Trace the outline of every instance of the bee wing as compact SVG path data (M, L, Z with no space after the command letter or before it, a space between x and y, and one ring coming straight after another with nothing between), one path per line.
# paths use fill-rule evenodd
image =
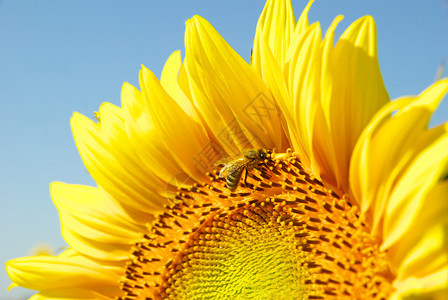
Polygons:
M232 158L233 157L225 157L223 158L222 158L218 160L214 163L214 166L224 165L228 163Z
M222 178L226 177L229 173L233 173L234 172L238 169L245 165L245 160L244 158L241 158L234 160L230 163L226 164L221 170L219 174L219 177Z

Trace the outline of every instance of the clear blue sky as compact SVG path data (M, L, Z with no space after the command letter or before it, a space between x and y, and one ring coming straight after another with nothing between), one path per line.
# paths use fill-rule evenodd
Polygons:
M138 86L138 72L142 63L159 75L165 60L175 49L183 50L184 21L196 13L209 20L242 57L248 60L258 17L264 5L264 1L208 1L204 0L182 1L122 1L102 0L88 1L0 0L0 178L0 262L28 254L31 248L39 243L47 243L56 249L65 245L60 233L58 214L49 196L49 182L56 181L93 185L94 184L83 165L73 141L69 121L73 112L77 111L91 117L104 100L120 105L120 92L123 81ZM339 25L339 34L354 20L366 14L373 15L377 23L379 56L384 81L391 97L419 93L432 83L438 66L444 58L448 60L448 0L379 0L375 1L317 0L310 12L310 21L319 20L325 30L337 14L346 15L343 23ZM4 267L0 267L0 299L15 299L26 292L19 290L6 294L5 289L9 283ZM433 122L440 123L448 119L448 105L446 99ZM293 1L297 18L305 5L306 1Z

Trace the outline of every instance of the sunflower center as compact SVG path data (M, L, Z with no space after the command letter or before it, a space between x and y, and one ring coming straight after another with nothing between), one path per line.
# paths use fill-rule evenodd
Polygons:
M165 295L169 298L184 299L278 299L278 295L282 295L286 299L292 299L303 294L304 278L309 276L307 269L300 265L306 255L301 254L294 242L294 227L282 224L281 218L274 217L282 212L281 208L267 202L257 202L252 205L248 204L240 208L236 208L226 216L214 218L205 223L194 238L193 244L185 253L185 258L180 265L179 270L171 277L172 283L165 291Z
M226 186L225 179L219 178L217 171L211 174L209 183L180 189L174 204L150 226L142 241L137 243L133 251L134 259L128 266L122 287L126 295L123 299L320 299L387 298L393 290L390 283L392 279L385 254L379 250L379 241L370 234L370 228L358 215L357 209L346 195L339 196L305 171L294 154L289 153L266 159L261 169L249 171L248 180L231 193Z

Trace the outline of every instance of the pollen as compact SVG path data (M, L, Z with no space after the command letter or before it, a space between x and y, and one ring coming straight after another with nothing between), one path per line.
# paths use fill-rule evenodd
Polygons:
M393 291L392 278L385 252L380 251L378 239L370 234L371 230L347 195L340 195L328 188L302 166L295 153L275 154L270 151L267 158L259 169L250 171L246 183L242 182L233 193L226 186L225 178L218 178L219 170L209 173L209 181L186 188L180 188L173 204L166 207L166 211L147 227L147 231L132 250L133 260L128 264L121 286L126 295L119 299L376 299L387 299Z

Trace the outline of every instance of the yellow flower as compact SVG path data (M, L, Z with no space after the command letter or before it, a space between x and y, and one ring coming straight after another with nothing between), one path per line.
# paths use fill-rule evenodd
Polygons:
M309 24L307 16L312 0L296 23L290 1L268 0L257 26L250 66L244 62L204 18L196 16L186 22L186 51L183 63L179 52L173 53L166 62L160 81L144 66L139 75L141 91L126 83L122 90L122 108L107 103L101 106L96 122L76 113L72 119L74 137L83 160L98 187L53 183L50 191L60 214L63 236L71 248L58 256L38 256L15 259L7 263L7 271L14 285L39 291L32 299L268 299L396 299L412 296L441 298L448 290L448 183L446 179L448 154L448 124L428 129L429 118L448 89L448 79L439 81L418 96L390 101L382 80L377 59L375 23L370 15L355 21L334 44L334 30L343 17L337 17L322 39L320 23ZM242 153L227 164L228 178L222 178L214 165L220 158ZM240 175L239 186L232 192L225 181L237 183ZM242 162L250 163L247 168L231 168ZM249 148L264 149L259 152L247 152Z

